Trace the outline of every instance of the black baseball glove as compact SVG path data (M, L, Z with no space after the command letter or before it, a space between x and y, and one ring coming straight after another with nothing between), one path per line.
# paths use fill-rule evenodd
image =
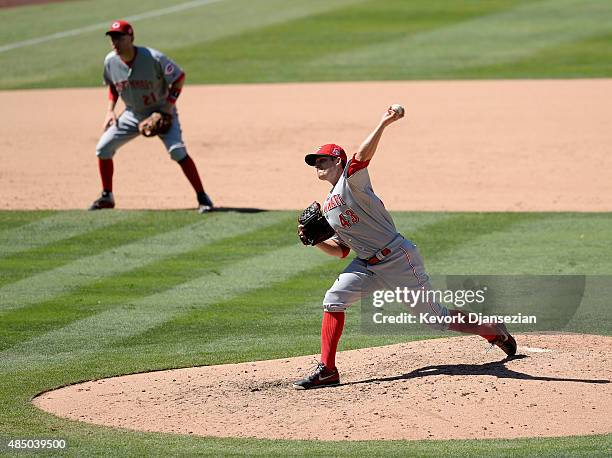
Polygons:
M311 245L313 246L326 240L333 236L335 232L322 214L320 204L315 201L301 213L298 219L299 224L303 226L302 230L297 232L304 245Z

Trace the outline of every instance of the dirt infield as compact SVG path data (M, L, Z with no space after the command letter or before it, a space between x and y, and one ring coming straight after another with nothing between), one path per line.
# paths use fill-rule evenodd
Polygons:
M215 86L187 86L178 104L187 148L198 164L207 190L219 206L276 209L298 209L327 194L327 184L315 181L312 170L303 163L303 155L323 143L336 142L353 152L374 126L386 106L397 101L407 106L406 118L388 129L370 169L375 189L391 210L460 211L612 211L612 157L608 148L612 143L612 80L593 80L342 83ZM70 90L36 90L0 92L5 113L11 113L11 122L0 123L0 209L85 209L101 191L95 153L107 102L105 88ZM122 148L115 158L115 194L118 208L194 208L195 196L178 166L171 162L158 139L139 138Z
M502 361L503 353L497 348L485 353L486 343L478 337L457 337L343 352L337 358L343 379L339 387L305 391L294 391L289 383L307 372L314 357L304 357L146 373L83 383L47 393L33 400L38 407L63 417L98 424L139 430L223 437L250 437L276 439L357 440L376 439L463 439L539 437L612 433L612 366L612 338L582 335L518 335L520 357Z

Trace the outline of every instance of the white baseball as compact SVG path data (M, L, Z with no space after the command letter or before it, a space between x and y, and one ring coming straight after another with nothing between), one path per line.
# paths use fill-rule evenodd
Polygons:
M398 104L393 104L392 106L391 104L391 109L397 113L401 116L404 114L404 108L402 105Z

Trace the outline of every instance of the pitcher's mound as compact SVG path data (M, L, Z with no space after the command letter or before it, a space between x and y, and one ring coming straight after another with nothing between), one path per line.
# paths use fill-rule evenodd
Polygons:
M92 423L140 430L225 437L252 437L274 439L358 440L375 439L444 439L499 438L598 434L612 432L612 337L570 334L566 335L518 335L519 357L503 360L504 355L497 347L485 353L486 343L479 337L455 337L343 352L337 358L342 380L342 386L306 391L292 390L290 382L308 374L313 356L137 374L83 383L43 394L33 401L39 407L60 416Z

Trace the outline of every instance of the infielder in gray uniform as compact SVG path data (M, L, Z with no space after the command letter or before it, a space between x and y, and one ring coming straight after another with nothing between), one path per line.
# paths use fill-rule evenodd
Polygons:
M187 153L183 140L180 123L175 105L183 87L185 75L181 68L162 53L152 48L135 46L133 28L128 22L119 20L112 23L106 34L110 37L113 49L105 58L103 78L105 83L109 88L109 103L104 125L104 132L98 143L96 148L103 191L101 196L90 206L90 210L115 208L112 179L114 170L113 157L117 149L132 139L139 135L138 124L154 112L163 112L172 115L172 123L169 130L159 136L171 158L179 164L196 193L199 213L207 212L213 209L212 201L204 191L195 163ZM118 117L115 113L115 107L120 95L127 109Z
M349 161L341 146L333 144L322 145L317 152L305 156L306 163L315 168L318 178L330 182L332 188L322 207L323 214L337 235L315 246L328 255L345 258L352 249L357 256L344 270L326 294L323 303L324 310L321 335L321 361L313 374L292 384L297 389L306 389L339 384L340 378L335 362L336 349L343 330L346 309L366 294L379 290L392 290L396 288L427 289L431 287L422 259L414 243L399 234L390 215L372 188L368 171L368 166L374 155L383 132L387 126L403 117L403 108L394 110L391 106L383 115L381 120ZM501 349L509 356L516 354L516 343L503 324L472 324L465 320L458 319L450 324L438 326L439 328L480 335ZM415 303L415 312L441 317L466 317L463 312L449 309L435 302ZM298 232L303 235L302 226L298 226Z

